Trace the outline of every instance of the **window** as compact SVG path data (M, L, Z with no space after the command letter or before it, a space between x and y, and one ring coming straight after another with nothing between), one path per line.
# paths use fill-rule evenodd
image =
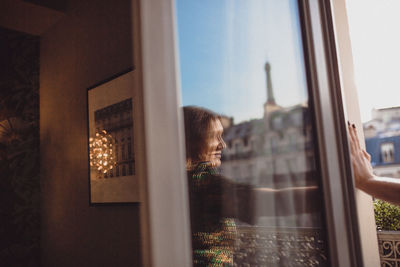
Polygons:
M288 168L290 171L291 172L297 172L299 169L299 167L297 163L297 158L289 158L287 161Z
M236 157L222 158L218 164L231 166L232 173L226 172L221 174L235 183L230 188L240 187L248 192L256 191L258 183L270 181L268 189L286 186L290 189L292 174L302 172L307 167L284 145L289 144L294 145L300 138L298 134L313 126L311 121L289 119L295 109L306 114L310 112L307 79L305 74L301 41L301 32L297 10L297 0L262 1L231 0L225 1L192 1L178 0L178 25L180 54L183 108L185 117L189 115L192 106L199 107L201 113L210 110L217 114L233 118L232 124L224 128L225 136L232 140ZM297 205L297 201L304 201L295 198L296 194L291 192L278 201L272 209L261 209L262 216L276 218L266 223L255 226L249 230L255 236L265 236L267 232L260 232L258 226L274 228L273 232L279 236L282 227L297 227L295 234L303 235L301 228L306 226L301 218L308 217L307 226L312 226L323 234L324 228L321 210L315 210L313 216L301 214L295 209L303 205ZM190 184L189 192L192 199L208 196L214 189L199 184L200 189ZM248 266L253 259L244 246L236 255L238 259L235 263L239 266ZM186 129L188 136L192 136L192 131L199 129L198 137L209 128L200 125L194 120L188 120L184 121L190 125ZM213 216L212 210L199 210L195 207L191 207L196 218L205 225L211 222L201 217L210 212L209 216ZM246 197L253 193L232 193L228 198L241 203L250 203L251 199ZM273 153L262 147L258 148L254 140L267 140ZM245 246L263 241L247 233ZM275 200L275 190L262 190L256 192ZM299 154L314 153L315 146L308 149L300 147ZM283 203L288 203L290 214L281 215ZM257 199L256 207L266 205L272 201L263 202L261 197ZM308 174L317 185L321 175ZM226 199L223 189L220 196L210 195L212 199ZM204 260L200 252L192 254L199 261ZM196 148L198 144L189 140L186 146ZM248 223L240 214L233 219ZM256 260L261 262L267 256L259 254ZM320 191L312 203L320 202ZM271 162L272 166L265 170L266 161ZM245 210L250 213L255 210L252 206ZM199 177L189 171L189 177ZM232 254L224 260L234 260ZM260 265L274 266L273 262ZM215 247L221 245L219 241L215 241ZM199 240L192 243L196 245L203 241ZM256 174L264 178L256 180ZM286 31L276 30L280 27ZM199 196L199 190L204 193Z
M278 146L279 138L276 136L271 136L270 139L270 146L271 150L273 153L278 152Z
M122 167L122 176L126 176L126 166L125 163Z
M253 138L250 142L250 147L252 151L255 151L256 149L256 142Z
M309 106L313 101L308 101L308 92L321 92L322 96L331 93L331 85L327 79L319 79L319 73L313 73L321 70L322 75L330 72L326 72L324 68L325 64L324 60L328 61L328 67L331 62L329 57L325 57L325 39L320 38L325 35L324 27L311 27L303 17L299 17L299 12L311 11L304 7L304 3L312 5L311 16L314 23L319 26L321 22L319 15L326 19L324 13L327 9L324 5L329 4L329 1L297 1L292 0L284 1L261 1L256 3L265 3L266 10L255 8L254 7L246 9L240 8L240 4L249 3L253 6L254 1L190 1L177 0L176 3L178 17L177 18L179 48L181 53L179 56L182 73L181 79L182 85L182 103L185 105L201 105L213 110L212 106L208 106L200 101L209 99L208 104L215 102L219 104L215 110L216 113L234 117L235 124L240 124L244 121L252 119L259 121L265 115L267 116L276 112L285 111L288 106L307 103ZM346 214L351 214L346 212L352 209L343 209L339 200L343 200L343 194L337 194L343 187L332 187L328 176L323 173L318 173L314 172L307 176L310 180L316 181L318 185L326 183L329 191L327 195L328 199L327 201L328 205L332 202L333 208L321 213L331 214L327 219L331 226L333 238L329 243L333 266L361 266L361 264L352 264L357 260L352 260L360 255L352 245L352 243L357 244L357 239L352 236L349 229L353 227L352 220L348 220ZM281 105L275 105L272 97L266 103L263 110L264 99L260 98L258 103L251 98L253 95L243 88L250 88L249 90L257 88L254 83L250 83L251 78L256 76L246 75L245 70L251 70L252 60L257 58L254 53L249 53L245 48L246 42L268 48L268 52L261 58L263 61L257 68L265 64L266 55L270 58L276 57L277 63L281 62L285 62L285 70L276 71L281 74L276 80L280 82L301 78L295 85L302 88L279 86L274 82L275 92L282 94L286 87L291 93L276 98L278 104L280 100L289 100L294 103L286 103ZM314 112L314 107L309 107L311 112L310 120L302 124L303 131L309 128L313 129L308 139L316 145L306 147L307 151L299 152L305 154L312 153L316 151L322 153L326 156L325 152L318 147L319 142L316 142L318 136L312 136L314 132L322 131L336 135L337 133L336 128L330 129L336 120L336 114L331 113L332 107L331 101L327 101L329 107L323 106L323 110L319 110L314 113L321 114L323 116L314 118L313 114ZM153 86L149 83L143 83L146 85L144 89L151 89L151 96L155 96L159 90L163 97L166 91L174 95L169 101L166 101L168 105L160 104L158 106L156 101L152 101L147 108L162 111L152 113L159 123L163 117L168 116L172 105L172 114L176 109L176 104L175 99L179 99L179 94L174 96L175 82L171 84L165 83L165 91L163 86L157 83ZM314 49L318 52L317 63L318 71L311 70L312 74L316 75L320 86L313 86L305 77L310 71L307 66L310 61L308 55L314 56ZM285 54L286 44L291 45L291 41L295 44L290 51L295 53L289 60L298 60L298 69L289 67L287 63L282 58ZM276 166L280 159L279 154L272 157L269 153L263 153L263 163L255 165L258 168L256 173L262 173L266 158ZM162 131L162 127L156 126L150 118L148 123L153 123L150 128L160 130L158 131L148 131L148 134L156 144L159 138L156 133ZM165 208L161 199L170 199L167 194L160 196L153 193L152 199L156 200L157 204L153 209L161 208ZM170 73L174 68L175 61L173 56L171 56L171 64L160 63L165 70L159 73ZM336 137L331 140L324 140L322 135L321 140L321 145L331 145L329 148L340 146L341 143L336 141ZM324 218L320 220L314 220L316 226L323 232L321 236L325 237L329 234L325 231ZM333 162L332 166L344 167L337 159L337 151L331 148L330 153ZM215 44L226 53L219 53L209 47L201 47L201 45L206 45L207 40ZM288 175L284 173L275 173L271 180L272 185L279 179L287 179ZM279 231L284 224L285 218L273 217L272 223L277 222L278 226L275 230ZM341 173L336 174L335 170L342 170L345 168L328 168L329 173L331 177L345 176ZM283 3L286 7L275 13L276 16L268 16L266 14ZM290 16L288 24L283 23L288 26L283 33L277 25ZM260 127L260 134L264 135L271 127L270 121L264 120L269 123L264 125L266 127ZM237 77L234 72L236 68L242 72L240 76L244 83L236 82L233 79ZM151 150L152 154L158 155L152 158L159 164L159 159L168 160L168 157L158 157L160 152ZM252 10L260 10L262 16L250 16L246 13ZM225 69L223 75L219 75L211 69L215 64L217 68ZM289 33L291 39L290 42L283 42L278 39L284 37L284 33ZM250 259L245 259L241 253L237 258L245 260L236 264L245 266L247 260L254 260L254 258ZM158 227L162 227L163 220L154 212L154 221L160 222ZM156 175L149 175L152 180L151 186L156 187L157 181L155 178L160 178ZM237 96L241 100L239 105L233 105L232 98ZM241 64L237 63L241 55L250 61ZM247 21L256 23L258 27L246 28ZM207 62L208 58L213 65L209 65L209 67L201 68L202 62ZM169 153L175 148L167 145L172 136L169 137L165 143ZM150 57L154 63L160 60L156 57L153 59L152 53L147 53L147 57ZM191 76L193 69L200 71L209 71L203 75L198 72ZM297 222L301 222L303 217L298 220L287 220L293 225ZM182 30L194 35L195 36L182 36ZM230 168L222 168L225 170L231 170L232 163L238 166L237 162L229 162ZM228 28L225 34L218 34L218 30ZM246 112L251 110L256 110L257 117ZM272 249L283 254L286 252L277 247ZM231 46L225 46L225 42L219 41L218 37L227 41ZM310 44L301 41L303 36L305 40L312 39ZM278 69L272 61L272 73ZM224 23L215 23L214 20L222 18ZM287 129L283 128L278 135L287 133ZM262 19L266 19L271 18L270 23L263 23ZM172 266L188 266L191 264L175 264ZM226 61L216 59L217 56L225 57ZM175 121L176 117L168 119L167 123ZM342 179L335 179L334 183L341 183ZM282 46L277 46L273 49L274 41ZM322 214L314 216L310 216L311 221ZM301 35L301 31L305 31L309 36ZM240 42L235 42L234 39L240 36ZM303 44L306 48L306 55L303 54ZM228 85L229 90L224 90L223 85ZM314 100L320 104L322 97ZM148 74L154 73L151 69L147 69ZM243 163L248 164L249 160L245 158ZM327 244L327 239L318 244ZM196 82L190 79L194 78L201 79ZM201 37L205 33L209 33L209 36ZM334 200L329 198L330 195L335 196ZM251 33L255 35L246 36L246 33ZM179 225L181 216L176 220ZM173 222L173 218L169 218L168 222ZM263 32L256 32L260 27ZM158 47L164 50L165 45ZM251 46L252 51L258 48ZM331 162L323 162L330 166ZM179 205L173 209L178 211ZM245 172L248 168L243 168L242 171ZM328 167L322 166L323 171ZM299 161L299 165L306 164ZM238 160L232 157L231 161ZM265 84L265 77L263 82L259 84ZM238 91L234 86L240 87ZM169 52L175 51L171 50L165 49ZM162 83L165 79L162 75ZM209 88L212 92L206 92ZM286 127L286 121L282 127ZM190 253L182 253L183 256ZM148 81L151 81L149 74ZM168 77L167 82L171 75L167 75ZM162 241L170 240L165 238ZM176 258L169 255L169 258ZM296 5L300 3L300 8ZM202 11L207 11L203 15ZM228 18L223 18L226 14ZM336 65L332 69L336 70ZM266 96L265 91L262 96ZM261 111L256 109L261 107ZM302 231L300 226L298 231ZM276 20L277 16L281 19ZM306 27L302 28L305 23ZM186 22L190 19L190 23ZM314 35L318 35L313 39ZM174 53L166 53L170 55ZM314 128L318 125L318 129ZM270 143L267 139L266 143ZM328 194L332 192L336 194ZM183 211L184 215L188 215ZM333 216L337 214L341 216ZM171 237L170 233L167 237ZM323 182L318 182L322 179ZM312 42L314 39L316 43ZM201 88L194 88L197 86ZM155 164L152 165L157 168ZM321 10L325 11L320 13Z
M132 159L132 144L131 139L132 138L128 137L128 141L127 145L128 149L128 159Z
M390 163L394 162L394 144L390 142L391 143L382 143L380 147L381 153L381 157L383 162L386 163Z
M129 163L129 175L132 175L133 173L133 164L131 163Z
M248 164L247 169L245 173L246 173L246 180L242 182L249 184L256 184L257 180L256 181L256 176L255 172L256 168L255 168L254 164ZM261 170L256 170L259 171Z
M281 117L277 117L273 119L273 127L274 129L278 129L278 130L282 128L283 126L283 118Z
M235 152L236 154L240 154L242 151L242 147L241 143L237 142L235 144Z
M300 140L299 139L299 135L295 132L291 132L293 133L289 133L288 140L288 146L291 151L293 151L297 149L297 145L298 145Z
M116 162L118 162L119 154L118 156L119 146L118 139L119 138L115 137L115 142L114 146L115 152L115 156Z
M123 142L121 146L122 160L126 160L125 145Z
M267 174L272 174L276 171L274 171L274 166L273 162L266 162L266 167L265 169Z

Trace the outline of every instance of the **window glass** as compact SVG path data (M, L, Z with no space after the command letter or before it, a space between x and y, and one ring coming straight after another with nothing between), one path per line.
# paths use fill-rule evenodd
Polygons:
M394 162L394 144L392 143L382 143L380 149L381 147L381 153L382 161L385 163L390 163Z
M193 257L194 266L328 266L322 193L320 187L320 175L315 164L316 140L313 135L313 124L305 72L297 0L217 0L176 0L183 111L185 123L186 166L190 204Z

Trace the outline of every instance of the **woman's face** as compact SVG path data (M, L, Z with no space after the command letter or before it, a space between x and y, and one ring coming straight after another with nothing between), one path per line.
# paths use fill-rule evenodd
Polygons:
M210 161L213 166L218 167L222 164L221 163L222 150L226 148L226 144L222 138L223 131L223 127L219 119L216 119L211 121L210 129L206 143L205 160L206 161Z

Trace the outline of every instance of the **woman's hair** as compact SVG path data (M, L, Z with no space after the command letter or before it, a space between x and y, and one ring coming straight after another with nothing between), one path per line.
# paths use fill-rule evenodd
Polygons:
M186 169L189 170L194 168L197 163L201 162L203 157L207 151L207 140L209 136L211 128L211 122L220 119L220 116L209 110L202 108L194 106L184 106L183 109L184 117L185 133L186 155Z

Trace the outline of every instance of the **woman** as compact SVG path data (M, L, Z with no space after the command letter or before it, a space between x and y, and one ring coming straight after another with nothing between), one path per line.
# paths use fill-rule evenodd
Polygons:
M273 215L278 216L300 213L319 211L320 205L318 191L316 186L279 189L263 188L255 188L249 185L236 183L220 175L217 168L221 165L222 150L227 146L222 138L223 128L219 116L211 111L198 107L188 106L183 108L185 127L186 155L186 165L188 176L192 236L193 260L194 266L233 266L233 253L236 236L236 227L233 218L236 218L243 222L254 224L257 216Z
M250 187L245 185L235 188L234 184L226 178L219 175L217 168L221 165L221 160L222 150L227 146L222 138L223 129L219 117L212 112L198 107L184 107L185 134L186 144L186 165L188 176L192 236L193 258L194 266L228 266L233 264L233 247L235 239L235 226L234 222L231 218L238 217L233 214L233 206L229 198L235 199L235 191L240 192L249 200L253 199ZM252 213L247 216L241 216L240 219L246 222L252 222ZM248 201L248 208L237 206L245 214L251 206L250 201Z

